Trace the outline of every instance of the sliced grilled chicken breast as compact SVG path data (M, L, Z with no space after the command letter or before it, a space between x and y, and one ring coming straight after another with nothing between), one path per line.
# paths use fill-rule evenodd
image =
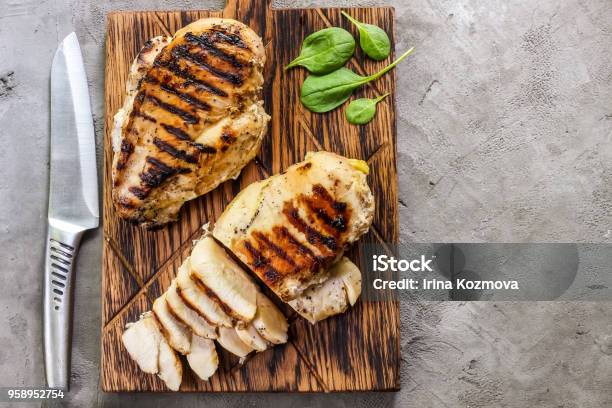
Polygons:
M261 337L271 344L282 344L287 342L288 336L288 323L285 317L282 313L270 299L262 293L258 291L257 296L257 310L251 324L257 331Z
M211 236L207 236L197 242L190 255L190 268L193 275L199 282L211 299L215 300L226 313L245 323L250 322L255 315L257 306L256 301L257 288L249 276L244 271Z
M159 350L159 369L158 376L165 382L169 389L175 391L179 390L182 379L182 365L178 356L172 348L166 341L162 339Z
M122 341L130 356L145 373L156 374L165 382L169 389L175 391L179 390L182 379L182 366L178 356L165 339L154 316L150 312L146 312L137 322L128 324L126 330L122 336Z
M209 339L214 339L217 337L216 328L194 310L185 303L177 292L176 280L173 280L165 295L168 309L170 310L171 314L192 330L195 335Z
M151 374L157 374L159 370L159 345L163 338L158 326L153 317L149 314L145 314L136 322L128 324L126 329L122 335L122 341L131 358L135 361L142 371Z
M236 332L238 336L242 341L253 349L259 352L267 349L269 344L261 336L253 325L250 324L243 328L237 327Z
M225 313L217 302L213 301L197 283L191 277L190 266L190 260L188 257L180 267L176 278L177 286L177 291L186 304L196 311L211 324L216 326L233 327L233 319Z
M217 341L223 348L235 355L242 358L247 356L250 352L254 350L253 348L241 340L236 331L235 328L219 327L219 335Z
M219 361L215 346L213 341L196 335L194 335L192 339L192 344L190 353L186 357L190 367L196 374L201 379L205 381L209 379L216 371L218 367Z
M164 335L170 345L173 348L182 354L186 354L190 353L192 332L182 323L172 315L167 305L166 298L166 294L164 294L156 299L153 305L153 312L160 324Z
M354 305L361 291L361 274L358 268L348 258L344 257L329 270L329 278L324 282L320 284L312 286L305 291L297 298L287 303L302 316L308 320L312 324L338 314L343 313L347 309L349 305Z
M289 301L298 297L309 287L324 282L328 277L328 267L339 260L347 246L354 242L370 228L374 212L374 199L366 181L368 169L366 162L346 158L329 152L307 153L305 160L290 167L283 173L249 185L231 202L217 221L213 231L213 236L229 249L284 301Z
M150 227L160 225L175 219L183 203L211 190L224 181L238 176L242 168L255 157L267 128L269 117L264 110L260 95L263 81L262 70L265 63L265 53L261 39L246 25L231 19L210 18L196 21L180 30L171 38L156 37L147 43L134 62L128 79L126 100L121 110L116 114L113 136L113 199L117 213L122 217Z

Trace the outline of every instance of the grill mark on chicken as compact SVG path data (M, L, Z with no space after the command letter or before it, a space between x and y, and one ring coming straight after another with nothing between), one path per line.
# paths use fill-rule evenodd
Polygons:
M261 245L266 247L273 251L275 254L293 267L297 266L296 262L292 259L284 249L273 242L264 234L258 231L254 231L253 235L260 244Z
M161 323L162 319L159 316L155 311L156 310L151 310L152 314L155 319L160 330L165 338L167 338L171 337L171 333L168 332L165 326Z
M321 258L315 255L313 251L309 248L300 242L286 227L283 226L279 227L277 226L273 228L273 231L279 238L287 240L289 244L295 246L300 253L309 257L313 259L318 262L320 262Z
M158 169L162 172L169 173L177 171L178 169L168 165L160 160L150 156L146 158L147 163L151 164L153 167Z
M134 145L126 139L123 139L121 143L120 150L120 155L116 166L118 170L124 169L126 165L130 155L134 152Z
M135 187L130 187L129 191L141 199L146 198L150 192L152 188L155 188L159 186L170 177L176 174L182 174L189 173L191 170L187 168L177 167L171 167L160 160L150 156L146 158L146 162L150 164L148 170L140 173L139 176L145 188ZM136 191L132 191L133 188Z
M248 240L244 242L244 245L247 250L252 256L251 264L256 268L259 268L268 264L269 260L263 256L263 254L255 248L252 245Z
M208 112L212 110L212 107L206 102L186 92L181 91L176 87L183 88L190 84L187 82L172 85L174 78L169 74L162 75L161 79L157 78L151 72L144 77L142 81L158 86L162 90L176 96L187 103L192 107ZM213 94L217 95L216 90Z
M346 232L350 214L346 204L335 200L321 184L315 184L312 189L313 193L312 197L302 196L299 198L300 202L304 203L310 211L328 227L327 230L334 235L337 236L343 232Z
M153 117L143 112L139 109L133 112L133 116L142 118L142 119L153 123L157 123L157 120Z
M234 135L227 131L223 131L225 132L221 135L222 145L220 148L221 151L224 152L229 148L231 144L235 142L236 138Z
M165 91L176 96L190 105L198 109L206 111L211 111L211 106L207 103L202 101L195 97L183 92L181 92L167 84L160 84L160 89Z
M146 190L136 186L132 186L128 188L128 191L132 193L133 195L142 200L146 198L149 194L149 190L148 189Z
M138 56L138 61L142 63L145 61L145 57L153 48L155 44L154 43L150 38L149 40L148 40L144 43L143 47L139 53Z
M234 142L236 138L232 133L225 131L221 136L222 141L227 144L230 144Z
M323 234L312 227L300 216L299 211L290 201L285 204L282 212L296 229L305 234L307 239L310 244L320 247L319 243L331 251L336 251L338 248L338 244L335 237Z
M193 63L217 77L230 83L236 85L242 85L244 79L239 74L232 72L227 72L210 65L204 57L208 54L200 48L204 52L196 54L190 52L188 48L184 45L176 45L172 51L172 54L175 58L187 60Z
M134 144L124 137L121 142L121 149L119 158L116 166L117 170L123 170L127 164L129 158L134 151ZM134 132L134 118L139 116L140 110L144 99L144 95L141 91L134 97L134 105L127 124L126 123L125 133L130 134ZM118 180L115 180L115 185L117 185Z
M126 208L131 209L136 208L136 205L128 198L124 196L122 196L118 198L117 203L123 207Z
M169 313L172 317L180 323L187 327L189 327L188 323L181 318L172 307L169 302L166 302L166 306Z
M185 35L186 41L197 44L215 56L227 62L231 63L234 67L239 68L243 68L243 63L238 60L235 55L229 54L220 49L214 44L219 41L218 32L215 32L212 37L208 33L204 33L198 36L197 36L190 32Z
M183 130L179 128L169 125L165 123L161 123L160 126L167 132L171 135L175 137L179 140L188 142L192 146L196 148L203 153L212 154L216 153L216 148L211 146L206 145L195 142L193 142L190 136Z
M199 155L193 155L183 150L179 149L175 147L169 143L162 140L156 137L153 140L153 144L161 150L176 158L192 164L198 163Z
M177 76L185 80L185 85L193 85L205 91L221 97L227 97L228 95L225 91L201 79L197 78L187 70L181 69L176 60L163 61L155 59L154 66L158 68L164 69Z
M297 238L284 226L275 226L272 230L277 239L277 243L283 247L289 253L293 253L293 259L299 260L300 264L295 269L293 273L297 272L299 268L311 270L309 271L314 272L331 264L331 263L335 258L335 253L330 253L323 256L316 255L309 247L304 244Z
M213 291L199 279L191 274L191 278L195 283L198 288L203 291L205 295L211 299L229 316L236 317L236 313L218 297L216 293Z
M190 302L188 298L183 294L181 288L177 286L177 292L179 296L187 307L195 312L208 323L212 326L216 326L216 324L208 318L208 317L198 310L196 306Z
M161 123L160 126L166 131L178 139L184 141L192 142L191 138L186 132L179 128L169 125L165 123Z
M214 31L220 40L229 44L234 45L240 48L246 49L248 48L241 38L238 34L228 33L227 33L220 31Z
M189 124L196 124L199 122L199 118L193 114L182 109L176 106L169 103L164 102L157 97L151 94L146 94L145 98L154 104L166 111L179 117Z
M317 196L331 204L336 211L345 211L347 208L347 203L341 202L334 200L327 190L320 184L315 184L313 187L313 192ZM336 180L336 184L339 182Z
M213 154L217 152L216 148L211 146L195 143L194 146L204 153L211 154Z
M282 277L281 273L271 265L270 259L266 257L247 240L243 242L245 248L252 257L251 264L254 269L262 269L264 281L268 284L273 284L280 280Z

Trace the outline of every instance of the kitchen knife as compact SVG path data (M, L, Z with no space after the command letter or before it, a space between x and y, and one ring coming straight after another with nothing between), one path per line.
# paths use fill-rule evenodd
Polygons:
M51 117L49 197L44 286L44 352L46 379L48 388L69 390L71 330L76 257L82 235L86 230L96 228L99 224L98 190L94 131L86 76L80 48L75 33L71 33L60 44L54 56L51 72Z

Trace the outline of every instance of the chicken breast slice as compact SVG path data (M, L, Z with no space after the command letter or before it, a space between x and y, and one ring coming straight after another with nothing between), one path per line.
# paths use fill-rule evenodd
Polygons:
M274 344L282 344L287 342L288 336L288 323L285 317L282 313L270 299L262 293L258 291L257 296L257 311L251 323L252 327L256 329L260 336L268 342Z
M135 361L141 370L150 374L157 374L159 370L159 352L160 342L164 339L154 319L149 313L144 315L136 322L127 324L127 328L122 335L122 341L131 358Z
M176 280L173 280L170 286L166 292L166 299L167 305L172 315L173 315L190 329L195 335L209 339L215 339L217 335L215 326L212 325L196 311L186 304L177 292L177 287Z
M251 323L243 328L236 327L236 332L239 338L246 344L253 349L259 352L263 351L267 349L269 344L262 337Z
M198 279L208 295L220 305L224 311L242 322L247 323L253 319L257 310L256 297L258 289L246 272L238 265L212 237L208 236L197 242L190 256L190 266L192 274Z
M182 372L183 370L181 362L178 356L166 340L162 339L159 349L159 370L158 375L172 391L178 391L182 381Z
M242 358L247 356L254 349L241 340L234 328L219 327L219 336L217 342L225 349L235 355Z
M190 353L192 332L182 323L173 316L168 308L165 294L156 299L153 305L153 312L160 324L164 335L170 346L182 354L186 354Z
M206 381L217 371L219 360L213 341L196 335L194 335L192 339L192 344L190 353L186 357L190 367L200 379Z
M224 312L218 303L209 298L201 287L192 279L190 269L190 258L187 258L183 264L179 268L176 279L177 285L177 292L189 307L195 310L212 325L232 328L233 324L232 318Z
M346 248L369 230L374 214L374 199L367 182L368 165L363 161L351 159L327 152L307 153L305 160L290 167L284 172L248 186L229 204L214 225L213 236L243 262L269 287L285 302L299 297L308 287L323 283L329 276L328 268L340 259Z
M358 268L348 258L344 257L329 270L330 278L321 284L310 287L297 298L288 302L289 305L312 324L316 323L327 318L345 312L349 306L355 303L361 291L361 274Z

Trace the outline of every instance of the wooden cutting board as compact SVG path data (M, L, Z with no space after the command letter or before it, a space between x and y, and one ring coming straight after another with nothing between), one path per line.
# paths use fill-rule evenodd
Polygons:
M190 253L193 239L200 237L202 225L217 218L223 209L240 190L252 182L280 172L292 164L302 160L308 151L327 150L351 157L367 160L371 167L369 181L375 196L377 209L372 229L348 255L367 273L364 244L397 243L396 124L394 98L390 97L380 104L375 120L364 126L348 125L342 108L327 114L314 114L303 108L299 100L300 86L307 73L302 68L284 72L283 67L298 54L303 39L312 32L330 26L342 26L357 36L357 32L340 13L340 9L272 9L269 0L230 0L223 11L186 11L115 12L108 15L106 54L104 166L104 232L102 286L101 381L103 391L168 391L156 376L142 373L129 357L119 338L126 323L137 319L168 286L182 260ZM147 40L157 35L171 35L180 28L199 18L220 16L237 19L247 24L265 40L267 57L264 90L265 108L272 117L271 127L256 161L249 164L236 181L228 181L212 192L185 205L180 214L180 220L156 231L148 231L123 221L116 216L111 199L112 128L113 116L123 102L125 84L132 61ZM290 342L253 356L243 365L225 351L219 350L221 363L218 371L208 382L200 381L186 368L181 391L229 392L236 391L286 391L293 392L399 390L399 310L397 301L361 301L346 313L313 326L295 315L290 316ZM394 38L394 11L391 7L344 9L360 20L379 25ZM371 85L357 92L358 96L373 96L395 91L395 77L393 71ZM362 74L375 72L387 64L366 59L358 47L349 67ZM364 284L372 281L365 275Z

